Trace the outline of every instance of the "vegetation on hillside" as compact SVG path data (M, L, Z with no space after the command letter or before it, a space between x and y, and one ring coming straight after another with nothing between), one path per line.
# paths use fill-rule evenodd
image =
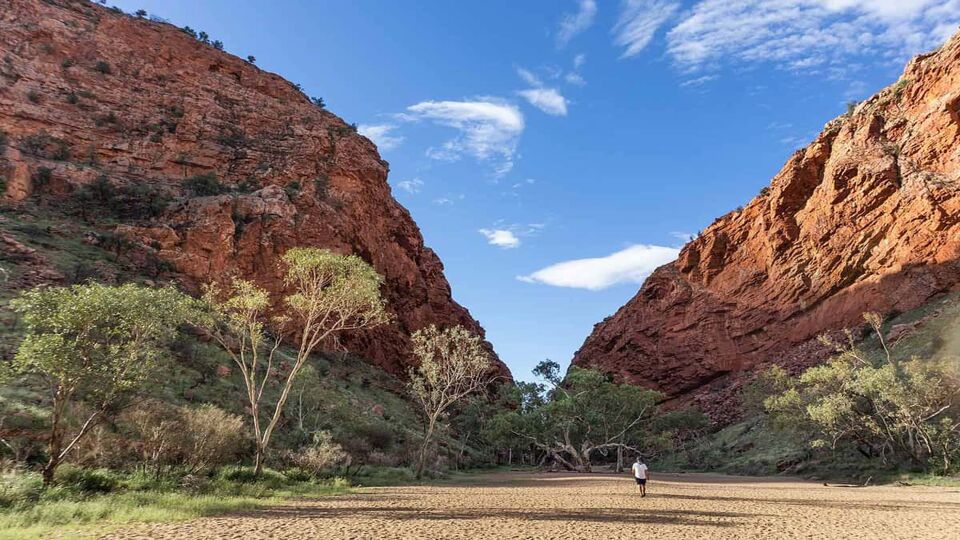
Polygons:
M742 390L744 420L693 442L679 454L666 457L661 466L678 469L710 470L757 475L789 473L867 481L921 475L951 476L960 473L960 378L960 341L956 329L960 319L960 303L953 294L886 322L875 314L865 314L867 334L862 337L855 331L846 331L841 338L820 338L836 352L828 362L793 376L779 366L763 370Z

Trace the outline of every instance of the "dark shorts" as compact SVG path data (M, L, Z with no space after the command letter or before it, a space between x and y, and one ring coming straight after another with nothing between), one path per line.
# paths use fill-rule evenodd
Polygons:
M645 485L646 483L646 479L644 478L636 478L636 481L637 485Z

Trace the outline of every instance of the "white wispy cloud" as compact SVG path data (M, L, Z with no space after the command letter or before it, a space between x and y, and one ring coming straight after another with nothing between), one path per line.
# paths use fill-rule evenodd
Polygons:
M368 138L375 143L381 151L386 151L395 148L404 141L404 137L390 134L398 127L392 124L361 124L357 127L358 133Z
M694 70L715 66L720 62L762 63L772 62L791 70L819 70L832 66L827 73L848 70L850 57L860 55L878 56L898 62L911 55L938 45L955 29L960 20L960 0L702 0L691 8L667 34L667 52L681 69Z
M693 87L700 86L717 78L717 76L713 75L706 75L686 80L679 84L682 87Z
M562 262L551 265L525 276L518 276L519 280L532 283L540 283L560 287L579 288L591 290L599 290L623 283L641 283L656 268L675 259L679 253L679 249L671 247L637 244L604 257L579 259Z
M577 35L588 29L593 24L597 11L597 5L595 0L579 0L577 12L564 15L560 22L556 37L558 46L563 47Z
M494 169L497 174L504 174L512 169L514 156L519 139L525 127L523 114L516 106L503 100L491 97L482 97L467 101L426 101L407 107L407 113L397 117L404 120L413 121L425 120L458 130L458 136L445 142L441 146L428 149L428 157L441 160L456 160L465 154L470 155L481 161L496 161Z
M567 116L567 100L557 89L551 88L533 88L517 92L528 101L533 106L548 114L556 116Z
M411 194L415 193L419 193L424 185L424 183L421 179L417 178L413 178L413 179L401 181L396 184L397 188L401 189Z
M565 74L564 79L568 84L579 86L583 86L587 83L580 72L581 69L586 62L586 55L581 53L576 55L573 60L573 70Z
M624 49L621 58L627 58L637 55L650 43L659 28L664 25L673 14L678 10L679 6L677 2L662 0L622 0L617 22L613 29L615 44Z
M671 234L669 235L679 240L685 244L691 241L695 236L691 233L680 231L674 231L669 233Z
M504 229L487 229L485 228L478 231L485 237L486 237L489 244L500 247L504 249L510 249L518 247L521 243L521 241L513 231Z
M533 73L523 68L517 68L517 72L521 79L528 84L531 88L519 91L517 93L535 107L548 114L556 116L566 116L568 101L556 88L552 88L546 87L542 81Z

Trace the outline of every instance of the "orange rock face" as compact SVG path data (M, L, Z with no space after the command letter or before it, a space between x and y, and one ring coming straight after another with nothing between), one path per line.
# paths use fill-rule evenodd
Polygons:
M388 166L372 143L335 115L316 106L290 82L201 42L169 24L136 19L83 1L0 0L0 129L6 134L6 145L0 149L0 174L5 175L7 200L25 200L37 189L38 170L47 169L43 196L67 199L81 186L105 175L114 186L138 187L167 202L153 219L129 220L116 228L139 248L169 262L187 288L237 275L252 279L278 293L281 287L278 259L291 246L318 246L363 257L385 277L384 293L396 322L376 330L344 337L342 345L394 373L402 373L409 363L409 333L427 325L462 325L482 335L484 330L452 297L440 260L425 244L409 213L393 199L387 181ZM221 195L195 196L185 179L212 174L230 191Z
M703 395L712 381L733 382L753 367L766 362L788 362L800 346L824 331L861 324L863 311L900 312L918 307L936 294L960 287L960 60L960 36L956 36L938 51L912 60L898 82L826 126L822 134L805 149L794 154L768 187L745 207L720 218L683 249L677 260L654 271L633 299L597 326L575 356L574 365L595 367L675 397ZM808 361L816 354L803 349Z

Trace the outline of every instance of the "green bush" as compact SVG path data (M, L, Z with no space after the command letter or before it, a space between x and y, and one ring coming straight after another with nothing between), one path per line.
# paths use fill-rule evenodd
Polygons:
M0 474L0 509L25 505L38 501L42 492L42 478L36 473L14 469Z
M70 150L68 144L62 139L50 135L45 131L42 130L38 132L23 138L21 142L21 150L29 154L44 158L62 161L68 160L70 156Z
M112 491L118 487L120 480L116 473L108 469L88 469L66 464L58 468L55 478L56 483L64 487L87 493L106 493Z
M313 476L310 472L298 467L290 468L284 470L282 474L289 480L293 482L306 482L312 480Z
M187 191L198 197L219 195L225 193L229 189L212 173L198 175L185 179L182 184L183 188Z
M264 468L259 476L254 475L254 467L237 467L235 468L225 468L220 470L218 476L219 479L233 482L249 484L262 484L271 487L281 487L291 480L281 472L268 468Z
M52 169L45 167L39 167L32 177L33 184L36 189L41 189L47 185L50 181L52 177Z
M94 69L96 71L103 74L112 74L112 69L109 63L105 61L101 60L96 62Z

